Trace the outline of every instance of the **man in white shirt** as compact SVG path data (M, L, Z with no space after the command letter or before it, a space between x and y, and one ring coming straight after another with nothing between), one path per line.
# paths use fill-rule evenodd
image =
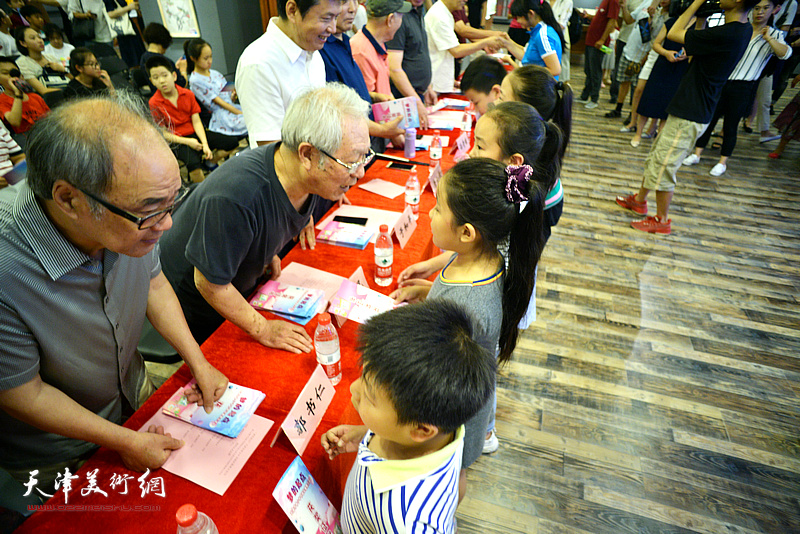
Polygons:
M455 59L464 57L487 47L492 48L499 48L504 45L502 40L499 36L488 37L469 43L459 44L458 38L455 32L455 23L452 12L465 8L466 0L439 0L430 8L425 16L425 26L433 73L432 88L438 93L449 92L453 90L455 75Z
M342 6L341 0L278 0L277 5L279 16L271 18L265 33L244 50L237 65L235 82L249 136L251 148L279 140L282 122L285 112L293 98L307 89L323 86L327 81L324 61L319 53L329 36L336 32L336 21Z

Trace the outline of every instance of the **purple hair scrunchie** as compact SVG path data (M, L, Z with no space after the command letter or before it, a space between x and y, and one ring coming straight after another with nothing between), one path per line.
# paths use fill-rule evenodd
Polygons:
M531 166L525 164L521 165L508 165L505 170L507 179L505 189L507 201L517 204L523 201L527 201L528 197L523 191L524 187L531 179L533 175L533 170Z

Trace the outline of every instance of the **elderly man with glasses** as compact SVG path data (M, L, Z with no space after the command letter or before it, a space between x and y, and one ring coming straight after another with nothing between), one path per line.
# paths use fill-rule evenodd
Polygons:
M341 84L332 83L300 95L289 106L281 128L281 141L243 152L209 175L194 191L177 212L172 230L163 238L161 259L165 274L175 289L195 338L201 343L227 318L263 345L297 353L311 351L312 341L302 326L280 320L267 320L246 301L267 272L274 278L281 272L278 252L307 226L312 213L323 200L338 201L361 176L372 157L367 120L369 105L353 90Z
M0 467L23 484L36 479L39 489L52 495L56 476L66 476L100 445L117 451L128 468L141 471L160 467L182 443L155 427L144 433L123 428L120 423L154 391L136 347L145 317L169 340L191 369L202 395L194 395L209 411L226 390L227 379L206 360L182 316L179 302L160 268L158 241L172 225L170 214L183 197L178 164L153 122L133 102L97 97L65 104L37 122L28 136L28 179L0 194L0 429Z

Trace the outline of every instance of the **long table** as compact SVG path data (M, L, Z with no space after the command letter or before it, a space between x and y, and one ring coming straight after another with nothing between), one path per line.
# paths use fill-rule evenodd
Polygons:
M17 533L75 532L156 533L176 530L175 513L182 504L191 503L212 517L222 534L253 532L296 532L273 497L272 492L283 473L297 455L285 434L270 448L273 437L317 365L314 353L296 355L262 346L227 320L201 347L207 359L227 376L230 381L263 391L267 396L255 413L275 423L225 494L221 496L162 469L152 472L142 485L137 479L143 474L127 470L116 452L100 448L76 474L80 477L73 482L67 509L62 491L46 503L52 510L36 512L18 529ZM332 502L340 509L343 487L355 455L347 453L329 462L320 444L320 436L331 427L340 424L361 424L350 400L349 386L361 373L355 348L357 325L349 320L339 329L342 363L342 377L332 401L302 457L303 461ZM318 243L314 251L303 251L297 246L283 259L283 267L294 261L348 278L359 265L363 267L372 288L387 295L396 287L396 277L405 267L438 254L431 240L429 211L436 203L429 187L421 196L418 226L403 250L394 242L394 283L384 289L373 282L374 261L372 244L362 251ZM148 421L176 390L192 377L184 364L125 424L127 428L138 429ZM353 204L403 212L404 196L388 199L355 186L346 194ZM409 172L386 168L387 161L377 159L360 182L381 178L404 186ZM97 484L108 496L88 491L87 473L97 469ZM127 485L127 494L121 494L122 487L110 488L112 476L132 475ZM163 477L162 491L143 493L152 477ZM445 169L453 164L448 148L444 148L442 164ZM423 185L427 180L428 166L416 166ZM318 321L314 318L305 328L312 337ZM453 144L460 131L442 132ZM419 152L415 160L428 162L428 152Z

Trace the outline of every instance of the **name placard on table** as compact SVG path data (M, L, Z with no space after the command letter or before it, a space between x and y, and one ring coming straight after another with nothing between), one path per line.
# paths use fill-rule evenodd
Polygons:
M323 416L330 404L335 393L334 388L321 365L318 364L277 432L270 446L274 446L282 430L287 436L299 455L303 454Z

